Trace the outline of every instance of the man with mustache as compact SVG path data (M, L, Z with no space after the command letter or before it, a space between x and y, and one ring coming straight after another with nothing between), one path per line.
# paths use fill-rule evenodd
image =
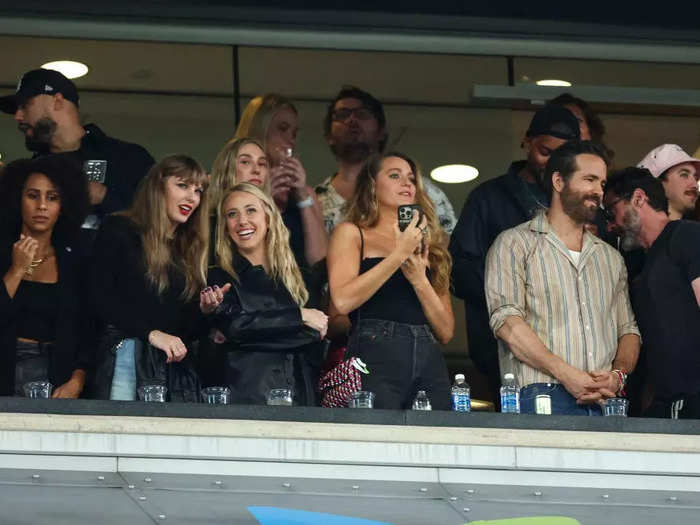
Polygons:
M13 115L19 130L24 134L26 148L35 153L35 157L51 154L60 154L68 156L81 166L88 179L88 188L93 210L83 228L97 228L102 216L127 208L130 204L138 183L154 163L153 158L143 147L109 137L94 124L81 125L79 115L79 95L75 84L59 72L45 69L37 69L25 73L20 80L15 93L0 98L0 110Z
M521 387L521 412L535 413L535 396L543 394L551 396L551 414L601 415L600 403L622 392L626 375L634 369L639 354L640 338L628 296L627 273L623 259L617 250L585 229L585 225L594 219L599 210L607 175L607 158L602 146L593 142L575 140L566 143L552 153L546 165L544 183L551 202L549 209L538 213L535 218L500 234L489 250L486 263L485 288L491 328L498 339L500 371L514 373Z
M643 415L652 417L700 419L700 224L694 221L672 220L669 211L668 188L658 176L644 168L631 167L612 174L605 189L604 203L613 229L619 234L623 249L643 248L646 253L645 263L639 276L634 280L631 290L632 302L643 338L647 372L655 391L653 400Z
M578 120L567 108L554 105L547 105L536 112L531 121L522 143L526 156L525 160L513 162L505 175L485 181L471 192L463 208L456 227L451 237L449 249L453 259L452 279L455 295L464 300L469 355L479 371L486 376L492 398L498 405L501 376L498 360L497 343L489 326L489 318L484 291L484 272L486 257L489 248L500 233L532 218L537 211L546 209L549 205L549 197L542 188L543 172L551 153L567 141L580 138L580 129Z
M653 149L638 163L638 167L648 169L651 174L662 182L663 188L668 199L669 206L668 213L670 220L676 220L690 217L694 214L695 206L698 196L698 182L700 178L700 160L690 156L679 146L675 144L664 144Z

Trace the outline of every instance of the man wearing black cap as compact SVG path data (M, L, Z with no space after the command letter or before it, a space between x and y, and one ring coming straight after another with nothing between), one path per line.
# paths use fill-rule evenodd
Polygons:
M68 155L81 165L89 181L89 191L93 212L84 226L96 229L102 216L128 207L139 181L154 163L153 158L143 147L108 137L95 124L81 125L78 112L79 97L75 84L59 72L45 69L36 69L23 74L15 94L0 98L0 110L13 115L18 124L18 129L25 134L25 146L37 156L52 154Z
M522 144L527 156L526 160L513 162L505 175L486 181L472 191L468 197L450 241L450 251L453 258L452 276L455 295L464 300L469 353L478 370L487 376L493 398L498 404L498 392L501 383L496 340L490 328L484 286L485 261L490 246L500 233L531 219L537 211L549 207L549 197L542 187L544 169L551 153L567 141L580 138L579 124L575 116L566 108L548 104L534 114Z

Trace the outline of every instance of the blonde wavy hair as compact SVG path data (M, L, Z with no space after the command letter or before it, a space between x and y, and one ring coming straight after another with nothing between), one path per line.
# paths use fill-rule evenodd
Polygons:
M439 224L433 203L425 192L421 174L415 162L404 154L392 152L371 157L358 177L355 193L349 205L345 220L353 223L359 227L368 228L375 227L379 219L379 204L376 192L376 177L381 170L384 159L393 157L402 159L408 163L416 178L416 188L415 203L421 206L427 222L427 230L425 240L429 247L429 258L430 280L437 293L441 295L448 292L450 284L450 277L452 260L447 248L448 240L447 234Z
M287 108L291 110L298 115L298 112L292 101L279 94L270 93L253 98L246 107L242 115L233 138L252 138L257 140L266 146L266 138L268 129L271 122L276 113L282 109Z
M147 279L160 295L169 287L168 268L173 265L185 274L186 285L182 295L187 300L193 299L206 285L206 276L209 235L208 204L207 195L208 177L197 161L187 155L172 155L166 157L152 167L139 185L131 207L119 214L127 217L136 224L140 232L143 246ZM172 224L167 215L165 182L168 177L177 177L188 183L200 184L202 188L200 203L186 222L175 228L174 236L170 237Z
M232 194L238 192L248 193L258 198L261 202L267 219L268 230L265 241L266 256L269 264L270 277L276 282L283 284L300 307L304 306L308 300L309 296L300 271L289 244L289 232L284 224L280 213L269 195L250 183L238 183L232 187L220 201L217 214L216 243L216 257L220 267L239 282L239 278L233 266L234 257L240 255L227 229L226 220L225 203Z
M211 214L215 213L222 198L228 191L232 187L236 184L236 160L239 152L242 147L248 144L253 144L259 147L264 153L265 149L262 143L257 139L245 137L246 138L234 138L227 142L217 155L213 162L210 175L210 194ZM263 186L265 191L269 194L269 177L268 175Z

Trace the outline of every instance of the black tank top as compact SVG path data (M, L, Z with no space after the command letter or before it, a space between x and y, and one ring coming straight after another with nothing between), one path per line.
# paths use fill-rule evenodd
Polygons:
M55 338L59 299L58 294L58 284L37 282L22 280L13 299L17 313L16 336L41 342L54 342Z
M399 268L370 298L357 309L350 313L350 318L354 326L358 322L358 315L362 319L374 319L391 321L415 325L429 324L414 289L401 270ZM364 258L364 237L360 228L361 251L360 274L368 271L382 261L383 257Z

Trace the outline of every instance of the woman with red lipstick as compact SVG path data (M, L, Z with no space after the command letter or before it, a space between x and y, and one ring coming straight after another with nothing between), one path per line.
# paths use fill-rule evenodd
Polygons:
M87 184L79 168L65 158L50 156L31 161L23 160L12 162L4 168L0 177L0 271L3 275L3 284L0 288L0 396L23 395L22 387L25 382L48 379L54 386L53 398L78 398L82 392L91 357L82 344L81 324L86 312L79 287L82 269L80 250L76 243L81 224L89 210Z
M367 365L371 373L363 378L362 388L375 393L375 408L409 409L418 390L426 390L435 409L448 409L450 386L446 367L438 343L446 344L453 336L454 321L449 292L451 261L447 248L446 235L438 223L432 203L424 192L420 174L412 159L397 153L387 153L371 160L358 178L356 191L347 214L347 221L334 228L328 255L328 269L331 300L339 313L350 316L352 324L346 357L359 356ZM403 232L398 229L398 206L418 203L423 211L422 219L417 213Z
M222 370L225 376L221 379L230 386L234 403L264 404L269 390L276 388L292 388L296 404L311 405L315 402L314 385L309 356L327 331L327 317L323 312L305 307L308 295L301 273L289 246L289 234L271 197L252 184L242 183L234 186L219 205L216 239L216 253L219 267L211 269L208 277L211 288L205 289L200 306L204 314L209 314L214 336L208 343L209 367Z
M182 155L172 155L153 166L138 188L131 209L108 217L101 225L94 247L95 257L90 283L92 304L99 320L100 337L93 395L99 398L128 400L136 398L137 381L143 380L139 357L144 355L145 345L151 345L162 359L167 381L186 368L184 360L188 354L188 344L197 337L197 323L200 318L198 304L199 292L206 284L208 229L207 175L193 158ZM199 393L187 391L174 392L170 382L170 399L190 400L197 397Z

